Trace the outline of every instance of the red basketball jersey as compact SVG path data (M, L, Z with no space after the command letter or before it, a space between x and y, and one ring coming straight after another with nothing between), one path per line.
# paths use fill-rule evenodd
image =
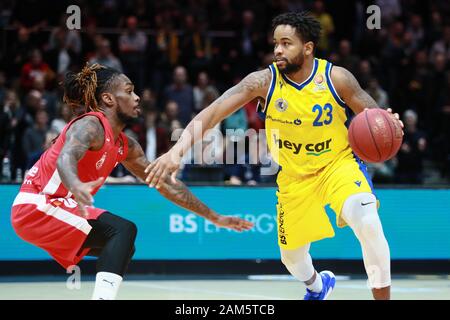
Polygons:
M47 150L42 155L35 165L30 169L25 178L20 191L22 192L39 193L58 198L65 197L71 197L72 195L62 183L61 179L56 166L58 157L64 145L66 138L66 133L70 126L76 121L85 116L96 116L100 121L104 129L104 143L101 149L97 151L87 151L84 156L78 163L78 176L82 182L86 182L93 181L101 177L107 178L117 164L126 159L128 151L128 141L126 136L122 131L116 141L110 124L104 114L100 112L89 112L73 120L67 124L53 145ZM100 187L97 187L92 194L96 193Z

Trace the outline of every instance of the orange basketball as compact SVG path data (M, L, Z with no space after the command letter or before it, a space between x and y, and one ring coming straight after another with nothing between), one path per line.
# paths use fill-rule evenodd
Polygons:
M367 162L383 162L395 156L401 146L403 137L400 123L392 114L385 110L377 108L375 109L367 109L355 116L351 122L348 132L349 143L354 152L358 157Z

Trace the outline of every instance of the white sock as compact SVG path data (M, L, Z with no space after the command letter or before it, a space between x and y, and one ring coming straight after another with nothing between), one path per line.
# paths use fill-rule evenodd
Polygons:
M315 271L316 277L313 283L309 285L306 285L306 287L310 290L314 292L319 293L322 291L323 287L322 279L321 275L316 272Z
M107 272L98 272L96 275L96 279L95 286L92 298L92 300L114 300L116 297L119 288L122 281L122 277L116 274Z

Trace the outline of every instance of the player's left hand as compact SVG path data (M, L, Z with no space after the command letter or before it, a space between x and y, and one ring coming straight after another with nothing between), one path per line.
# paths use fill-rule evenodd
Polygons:
M239 217L227 216L219 215L214 219L212 221L216 226L221 227L227 228L240 232L247 230L249 230L253 227L253 223L250 222L244 219L238 218Z
M404 127L404 124L403 123L400 119L400 117L398 113L393 113L391 108L388 108L385 110L392 114L394 115L392 116L396 117L394 118L398 120L403 130ZM402 132L403 134L403 131Z
M404 129L404 125L402 121L401 122L400 117L398 113L393 113L391 108L387 108L386 111L388 112L400 123L401 127L403 130ZM402 136L403 134L404 136L404 133L402 129ZM367 109L369 108L365 108L365 110Z

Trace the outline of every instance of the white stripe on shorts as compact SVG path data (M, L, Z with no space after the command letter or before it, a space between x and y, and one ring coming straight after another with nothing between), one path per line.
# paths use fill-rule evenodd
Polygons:
M51 203L47 202L45 195L36 194L30 193L20 192L16 197L12 206L29 204L36 205L38 210L44 212L44 213L72 226L78 229L84 233L88 235L92 228L87 221L87 220L77 215L63 209L59 207L54 207ZM63 199L61 197L61 202Z

